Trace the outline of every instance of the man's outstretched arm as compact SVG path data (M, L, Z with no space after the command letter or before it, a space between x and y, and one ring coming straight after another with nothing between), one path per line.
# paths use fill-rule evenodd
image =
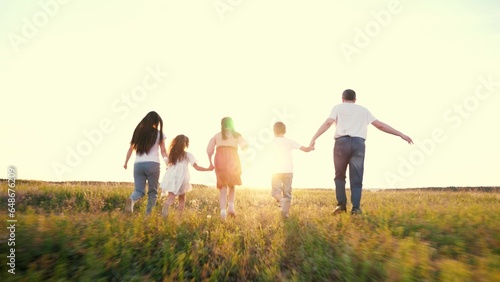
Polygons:
M321 136L322 134L328 130L335 121L334 119L328 118L319 128L316 133L311 140L309 147L310 147L313 149L314 149L314 145L317 138Z
M376 120L372 122L372 126L373 125L378 129L389 134L395 135L400 137L404 140L408 142L409 144L413 144L413 143L412 139L408 136L393 128L387 124L384 123L378 120Z

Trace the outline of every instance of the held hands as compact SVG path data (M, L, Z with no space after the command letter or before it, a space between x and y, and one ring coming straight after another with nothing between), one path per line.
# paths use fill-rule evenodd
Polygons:
M314 147L308 146L309 147L305 147L303 151L305 152L309 152L314 150Z
M311 150L315 150L315 141L311 141L308 148L311 148Z
M314 150L314 146L311 146L311 145L307 147L302 146L301 145L300 150L304 152L309 152L313 150Z
M213 167L215 166L211 165L208 167L202 167L195 163L194 165L193 163L193 166L196 170L201 171L211 171L215 168Z
M197 170L202 171L211 171L215 168L214 167L212 164L211 166L204 168L206 167L199 167L199 169Z

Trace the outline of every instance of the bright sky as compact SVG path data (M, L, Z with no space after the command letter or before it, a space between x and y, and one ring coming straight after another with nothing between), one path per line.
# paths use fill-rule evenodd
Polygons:
M499 143L500 99L500 5L497 1L369 1L254 1L236 0L178 1L149 0L145 1L47 0L25 2L0 0L0 92L2 96L0 152L0 164L7 179L7 166L14 165L18 170L18 178L50 181L73 180L116 181L133 181L132 158L127 171L122 168L133 130L146 113L154 109L163 117L168 142L178 134L184 134L191 138L191 151L203 166L208 165L205 149L209 140L220 128L220 118L232 116L236 127L251 144L251 149L242 155L244 166L243 185L269 187L270 177L265 155L273 123L279 119L287 125L287 136L306 146L333 106L341 101L341 91L350 87L358 93L357 103L368 108L374 116L413 138L415 144L411 146L399 138L369 127L364 180L364 188L395 188L441 186L500 186L500 154ZM334 127L317 140L315 152L294 151L294 187L334 187L332 154ZM214 184L214 174L192 170L192 183Z

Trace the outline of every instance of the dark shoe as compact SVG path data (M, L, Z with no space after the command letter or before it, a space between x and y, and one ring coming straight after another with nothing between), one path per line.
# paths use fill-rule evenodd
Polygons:
M353 208L351 212L351 215L358 215L362 214L362 213L361 209L357 208Z
M336 206L336 207L332 213L332 215L340 214L340 213L344 212L345 214L346 210L346 207L341 205L340 205Z

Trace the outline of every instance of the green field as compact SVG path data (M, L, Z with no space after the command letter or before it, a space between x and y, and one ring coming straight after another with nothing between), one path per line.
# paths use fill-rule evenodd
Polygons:
M137 204L133 215L123 214L124 202L134 188L131 183L55 183L19 181L16 188L15 275L9 274L8 257L11 249L8 245L9 229L1 228L0 281L500 281L500 188L427 189L364 191L362 202L363 215L330 215L335 205L334 190L306 189L294 189L290 218L284 221L268 190L243 188L237 189L237 218L219 219L218 192L215 188L196 186L187 196L186 210L182 212L175 210L175 203L166 221L159 214L164 199L160 199L153 215L144 217L145 199ZM1 181L2 218L7 221L7 182Z

